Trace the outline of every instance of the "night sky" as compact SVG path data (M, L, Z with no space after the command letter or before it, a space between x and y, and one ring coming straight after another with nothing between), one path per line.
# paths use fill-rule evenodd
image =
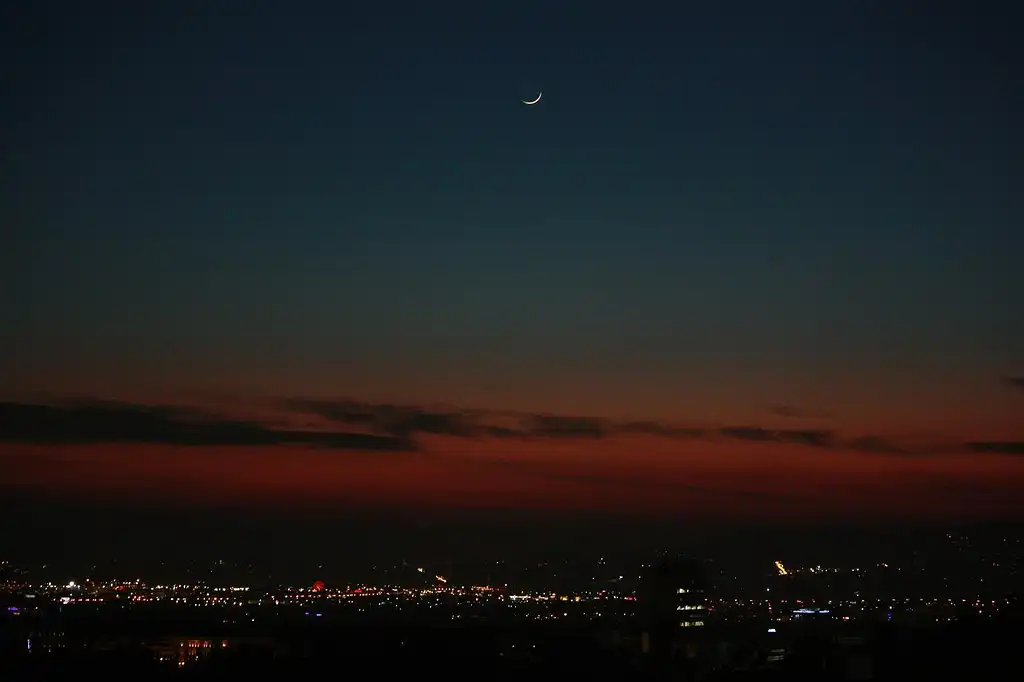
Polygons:
M1019 264L1024 241L1024 111L1018 17L991 10L1002 3L860 1L692 3L528 2L156 2L22 3L5 11L2 196L0 383L0 456L7 509L47 510L41 500L129 509L141 504L266 517L269 509L316 508L325 519L480 510L718 521L1000 519L1024 516L1024 273Z

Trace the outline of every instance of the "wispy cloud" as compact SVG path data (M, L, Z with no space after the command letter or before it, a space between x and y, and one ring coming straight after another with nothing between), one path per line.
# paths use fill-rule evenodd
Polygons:
M419 434L447 435L467 437L567 439L572 438L600 438L617 435L640 434L679 438L704 438L711 432L707 429L672 426L652 421L617 421L591 416L574 416L482 410L432 409L407 405L373 404L350 400L324 400L290 399L283 402L284 408L317 416L342 424L368 428L375 432L407 437Z
M400 451L413 449L412 443L406 439L369 433L353 433L274 429L253 421L223 419L192 408L162 406L102 401L75 401L59 404L0 403L0 441L11 443L56 444L123 443L146 443L191 446L235 446L302 445L339 450Z
M837 442L836 436L829 430L776 430L750 426L724 427L719 430L719 434L726 438L748 441L761 442L794 443L819 448L835 446Z
M977 453L1012 455L1024 455L1024 441L977 441L967 443L966 446L969 451Z
M380 433L412 438L419 434L439 434L451 436L529 439L598 439L623 435L640 434L683 440L732 440L749 442L789 444L823 450L847 450L869 454L903 456L943 455L955 452L1017 454L1012 444L946 443L903 443L875 434L844 434L832 429L781 429L750 425L731 425L716 427L681 426L653 421L619 421L590 416L563 416L480 410L428 410L412 406L378 405L349 400L287 400L285 408L316 415L348 425L356 425Z
M472 413L467 411L446 411L428 410L418 407L387 404L373 404L347 400L337 401L294 399L285 401L286 409L316 415L337 423L371 429L378 433L404 438L417 434L428 434L462 436L478 435L480 427Z
M848 441L846 445L849 449L860 452L875 454L902 455L913 454L909 449L900 446L886 439L870 435L856 437Z
M589 416L568 416L480 410L433 409L409 405L380 404L349 400L288 399L278 402L278 408L292 419L226 418L221 414L186 406L167 406L93 400L65 401L46 404L0 402L0 442L49 444L66 443L152 443L198 447L220 445L249 446L292 445L338 450L385 451L397 452L419 450L422 436L505 439L592 440L640 434L669 439L697 441L735 441L784 444L821 450L846 450L878 455L917 456L963 453L1024 455L1024 443L974 440L952 443L907 444L874 434L842 434L832 429L782 429L751 425L729 425L718 427L681 426L654 421L619 421ZM282 424L313 423L319 420L320 427L289 427Z
M1008 387L1016 389L1024 390L1024 376L1007 376L1009 377L1004 377L1003 381Z
M561 438L600 438L614 431L615 425L604 420L586 417L564 417L544 415L534 415L524 419L525 433L534 437Z

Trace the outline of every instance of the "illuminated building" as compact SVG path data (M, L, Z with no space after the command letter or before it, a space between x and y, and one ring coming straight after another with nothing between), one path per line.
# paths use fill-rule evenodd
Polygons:
M696 643L706 624L708 614L706 589L700 565L696 561L677 559L664 561L652 566L644 578L641 589L642 611L646 620L643 647L645 653L662 653L670 655L682 649L689 658L695 655Z

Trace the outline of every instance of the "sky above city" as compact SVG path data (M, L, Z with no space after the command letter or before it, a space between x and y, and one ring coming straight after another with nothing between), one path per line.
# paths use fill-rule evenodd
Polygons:
M659 3L646 10L609 2L286 3L255 0L244 3L39 2L3 10L14 39L1 47L10 65L5 92L0 309L3 313L0 439L3 496L258 510L315 507L342 514L493 510L719 520L998 519L1024 516L1024 270L1019 266L1024 212L1024 105L1015 19L992 3L888 2Z

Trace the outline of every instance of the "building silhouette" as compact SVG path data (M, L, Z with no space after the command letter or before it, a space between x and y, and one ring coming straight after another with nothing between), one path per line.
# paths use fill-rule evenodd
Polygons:
M639 591L640 611L643 622L642 651L655 657L666 658L681 656L685 658L696 658L701 650L708 615L706 585L701 565L694 560L674 557L663 559L649 567L644 577Z

